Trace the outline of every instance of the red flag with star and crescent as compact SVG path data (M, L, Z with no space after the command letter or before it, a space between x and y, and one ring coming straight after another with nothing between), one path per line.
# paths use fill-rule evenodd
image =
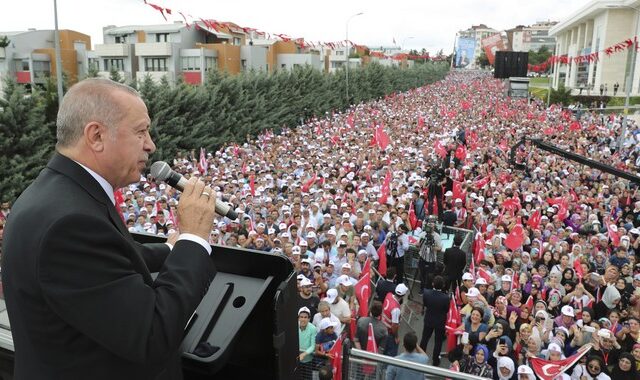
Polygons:
M334 345L328 353L331 358L331 363L333 375L333 379L342 379L342 357L343 359L342 350L342 339L338 339Z
M567 370L580 360L593 346L589 343L579 349L577 353L565 359L559 360L547 360L535 357L533 358L529 358L530 365L536 375L543 380L552 380L557 376Z
M379 255L378 271L382 277L386 276L387 269L386 248L386 244L383 242L380 246L377 251L378 257Z
M358 302L359 306L358 313L360 317L367 317L369 308L368 302L371 294L371 281L370 272L371 260L367 259L362 271L362 275L354 287L356 298Z
M446 327L447 339L447 351L450 352L456 347L457 343L457 338L456 331L458 327L461 323L461 317L454 298L452 295L450 302L449 309L447 315Z
M367 344L366 348L367 352L378 353L378 349L375 337L373 326L370 322L368 328ZM363 365L363 373L367 375L373 374L375 372L376 366L374 365Z
M409 208L408 217L411 229L411 230L415 230L418 226L418 219L415 212L414 206L414 202L412 201L411 200Z

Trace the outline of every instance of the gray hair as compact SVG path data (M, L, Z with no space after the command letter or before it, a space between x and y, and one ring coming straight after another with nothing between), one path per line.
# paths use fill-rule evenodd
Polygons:
M84 128L90 122L98 122L108 127L113 127L123 119L126 113L122 111L122 106L113 95L116 91L123 91L138 97L138 92L129 86L104 78L88 78L71 87L64 97L57 115L57 130L56 134L58 147L69 147L75 144L83 134Z

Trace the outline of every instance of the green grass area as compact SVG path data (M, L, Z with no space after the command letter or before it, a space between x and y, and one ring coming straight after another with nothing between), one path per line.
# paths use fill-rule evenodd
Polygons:
M547 100L547 91L549 91L545 88L535 87L530 87L529 92L534 96L545 101Z
M549 78L545 77L531 77L530 80L530 86L539 87L547 87L549 83Z

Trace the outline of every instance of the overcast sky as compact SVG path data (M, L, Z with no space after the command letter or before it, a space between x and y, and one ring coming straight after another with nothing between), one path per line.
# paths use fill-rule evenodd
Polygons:
M452 51L456 31L481 23L499 30L508 29L520 24L527 25L540 20L550 20L561 21L591 0L450 0L446 1L420 0L401 0L389 1L367 0L329 0L313 2L297 0L246 0L242 1L180 0L149 0L161 6L181 11L192 16L234 22L240 26L256 28L265 32L286 34L292 37L302 37L311 41L336 41L345 39L347 19L353 14L364 12L361 16L353 18L349 24L349 39L356 43L371 46L392 45L394 37L397 44L407 49L417 49L426 48L432 54L443 48L446 54ZM165 22L161 15L141 0L58 0L58 19L60 29L70 29L89 34L92 38L92 44L102 43L102 27L108 25L160 24ZM0 15L0 32L31 29L54 29L53 0L3 0ZM169 17L169 22L182 19L177 13Z

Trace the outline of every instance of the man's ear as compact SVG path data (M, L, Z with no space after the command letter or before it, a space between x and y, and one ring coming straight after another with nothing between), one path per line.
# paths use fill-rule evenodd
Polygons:
M84 126L83 135L87 146L92 150L96 152L102 152L104 149L104 141L107 137L107 128L102 124L98 122L93 121Z

